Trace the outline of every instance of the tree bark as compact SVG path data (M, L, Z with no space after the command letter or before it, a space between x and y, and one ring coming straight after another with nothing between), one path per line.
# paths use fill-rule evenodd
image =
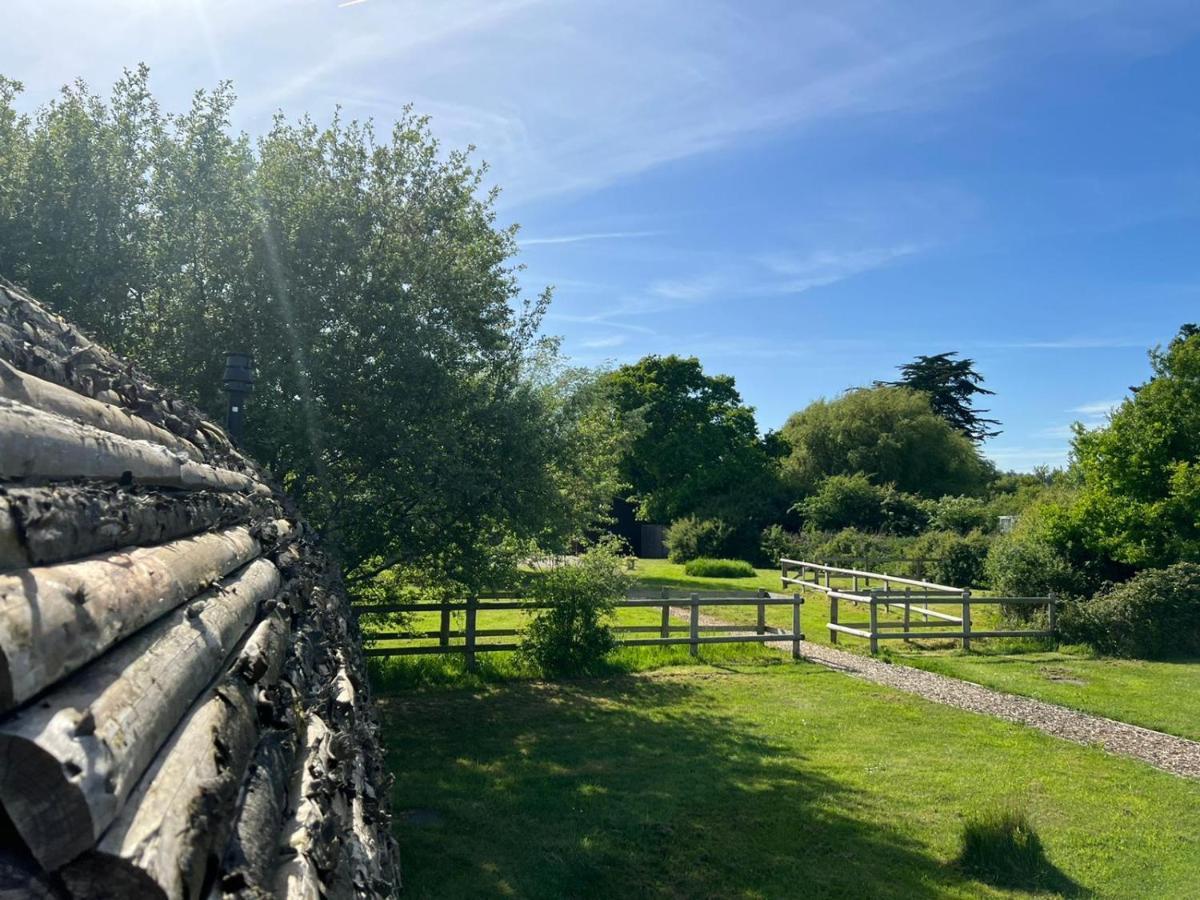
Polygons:
M27 707L0 725L0 757L6 761L0 772L0 801L31 852L46 869L56 868L92 846L117 815L133 787L193 701L205 689L252 624L262 603L277 593L281 580L272 562L259 558L199 597L187 607L146 628L57 687L39 703ZM242 676L251 684L281 662L285 636L278 617L272 617L279 636L260 638L252 647L251 666ZM248 659L244 651L238 664Z
M240 796L238 813L221 863L222 877L220 892L224 897L271 897L271 880L279 855L279 834L288 802L288 789L291 782L297 747L296 732L289 730L275 730L266 734L260 741Z
M89 398L69 389L21 372L0 359L0 397L14 401L131 439L148 441L185 454L197 463L205 461L202 452L191 442L111 404Z
M131 479L139 483L219 490L270 493L269 488L240 473L192 461L185 456L157 444L116 435L5 399L0 399L0 477L57 481L80 478L89 478L125 482Z
M208 871L211 851L225 843L242 779L255 747L257 727L251 688L238 677L226 678L191 710L121 813L96 846L60 871L63 879L77 900L99 900L121 896L122 900L191 900L198 897Z
M260 554L260 544L244 526L218 531L150 547L94 556L84 560L0 575L0 712L25 701L102 654L116 642L132 634Z
M276 502L229 492L198 491L174 492L150 488L125 488L109 485L65 485L56 487L6 488L0 498L0 570L48 565L125 547L160 543L191 534L239 524L264 514L274 517L280 512Z

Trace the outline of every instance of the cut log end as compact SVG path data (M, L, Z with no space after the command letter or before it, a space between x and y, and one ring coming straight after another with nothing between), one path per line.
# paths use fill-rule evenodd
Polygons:
M0 770L0 801L18 834L40 864L47 870L53 870L85 851L95 839L90 811L81 793L64 794L50 791L49 786L59 783L64 776L62 764L51 755L36 745L0 733L0 758L5 761Z

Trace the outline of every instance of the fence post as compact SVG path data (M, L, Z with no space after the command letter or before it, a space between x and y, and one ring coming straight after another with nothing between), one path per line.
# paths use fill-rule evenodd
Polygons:
M443 604L441 612L440 631L439 645L444 648L449 645L449 636L451 620L451 612L448 599L443 599Z
M830 586L830 573L827 569L824 573L824 586L829 589Z
M669 603L664 602L661 609L661 621L660 634L661 638L668 638L670 634L670 607ZM664 601L668 600L668 589L664 587L661 591L661 597Z
M698 655L699 621L699 597L698 593L693 592L690 597L691 601L690 614L690 655L694 657Z
M803 601L799 593L793 593L793 602L792 630L793 634L792 647L792 659L800 659L801 620L800 613L800 608Z
M476 671L476 656L475 652L476 640L476 616L478 599L473 591L467 598L466 621L466 644L465 655L466 667L468 671Z
M1049 594L1048 613L1048 630L1053 639L1056 630L1057 616L1057 598L1052 592Z
M911 592L911 588L905 587L905 599L903 619L903 630L906 635L910 630L910 626L911 600L910 596Z
M877 591L871 590L869 600L869 612L870 652L875 655L878 651L878 602Z
M761 601L757 607L757 634L761 635L765 634L765 605ZM759 589L758 596L760 600L765 598L767 593L764 589Z
M859 589L859 576L857 575L852 576L853 580L853 592L857 592Z
M971 639L970 635L971 631L970 590L964 590L962 597L962 618L963 630L962 647L964 651L969 651L971 646Z
M830 595L830 622L835 625L839 622L838 599L836 596ZM838 631L830 629L830 643L836 645L838 642Z

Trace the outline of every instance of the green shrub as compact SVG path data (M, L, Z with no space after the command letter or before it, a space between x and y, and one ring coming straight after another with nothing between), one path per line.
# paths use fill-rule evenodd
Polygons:
M1045 857L1042 843L1024 811L1013 807L1004 807L969 817L964 821L961 832L958 865L966 873L982 881L1002 887L1029 888L1047 880L1045 876L1053 871Z
M688 576L719 578L732 578L753 577L756 572L750 563L741 560L714 558L697 558L686 563L685 572Z
M918 535L929 526L929 517L926 507L926 503L914 495L902 492L889 485L882 491L881 508L883 519L883 529L890 534L906 536Z
M854 528L864 530L879 530L885 523L883 507L885 490L872 483L866 475L860 472L850 475L835 475L825 478L819 485L815 493L798 504L799 510L813 527L819 530L832 530L846 528Z
M1146 570L1124 583L1103 590L1090 600L1068 604L1064 609L1061 625L1064 638L1071 641L1087 643L1100 652L1118 656L1154 659L1200 656L1200 563L1180 563L1164 569Z
M818 558L809 561L820 563L867 568L882 565L884 560L896 560L910 557L913 539L877 533L871 533L848 528L830 536L816 548L815 554Z
M981 499L972 497L947 495L926 505L929 512L929 525L935 531L952 531L964 535L976 530L990 530L991 524L988 505Z
M781 557L804 561L814 561L820 547L831 538L831 534L815 531L787 532L782 525L773 525L763 530L760 543L760 556L770 566L776 565Z
M1000 596L1045 596L1052 593L1061 596L1078 596L1080 579L1066 558L1051 545L1028 531L1018 531L1011 534L999 536L992 542L985 564L986 577L993 590Z
M702 557L719 557L726 551L726 547L732 536L732 529L720 519L703 519L693 516L688 516L677 520L667 529L665 540L668 550L668 557L673 562L683 562Z
M603 658L616 644L609 622L616 603L634 581L624 570L622 557L614 544L605 543L592 548L575 563L556 566L531 583L530 592L533 599L550 604L547 608L539 611L528 626L520 652L523 660L548 678L582 674L593 671Z
M965 536L949 531L929 531L916 540L911 549L912 556L923 559L920 577L943 584L965 588L979 587L985 585L986 575L985 565L989 552L990 542L986 536L977 531Z

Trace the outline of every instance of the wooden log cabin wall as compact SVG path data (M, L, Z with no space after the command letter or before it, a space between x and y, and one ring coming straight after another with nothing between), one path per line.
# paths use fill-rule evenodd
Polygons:
M387 811L388 779L369 702L363 659L339 576L289 504L257 466L237 452L223 431L19 290L0 280L0 898L335 898L395 896L400 866Z

